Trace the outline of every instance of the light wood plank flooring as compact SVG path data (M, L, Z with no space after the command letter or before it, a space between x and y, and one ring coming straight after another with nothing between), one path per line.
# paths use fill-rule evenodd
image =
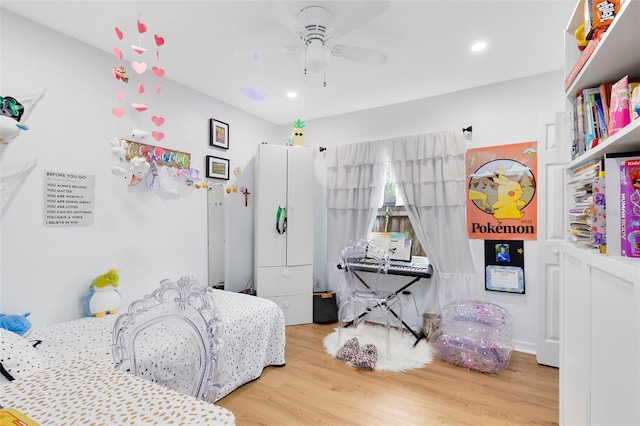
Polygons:
M321 340L334 329L336 324L324 325L309 324L286 327L286 367L267 367L259 379L243 386L216 403L235 413L237 426L262 425L472 425L558 425L559 411L559 375L557 369L536 364L535 356L513 351L509 366L497 374L487 374L469 370L446 363L436 356L433 362L423 368L402 373L362 371L342 364L326 353Z

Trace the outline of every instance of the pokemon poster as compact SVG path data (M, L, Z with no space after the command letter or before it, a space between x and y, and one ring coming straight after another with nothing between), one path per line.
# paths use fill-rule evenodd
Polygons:
M537 240L537 189L536 185L537 167L537 141L487 147L468 150L465 158L468 187L467 192L467 224L469 239L503 240Z

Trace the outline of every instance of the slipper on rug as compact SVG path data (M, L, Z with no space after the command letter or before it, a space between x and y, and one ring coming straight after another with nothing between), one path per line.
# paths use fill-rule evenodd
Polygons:
M391 358L386 357L385 344L385 327L367 324L360 324L357 328L347 327L342 330L342 345L337 345L338 333L337 328L322 340L327 353L333 357L343 344L351 338L356 337L361 347L367 344L374 344L377 349L377 361L374 368L375 371L389 371L400 372L423 367L433 361L434 352L431 346L422 338L414 348L415 338L411 333L405 333L402 337L396 330L392 330L390 336Z

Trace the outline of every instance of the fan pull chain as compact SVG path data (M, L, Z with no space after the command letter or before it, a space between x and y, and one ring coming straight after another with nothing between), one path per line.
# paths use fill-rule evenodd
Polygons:
M304 73L306 76L307 72L307 68L306 64L307 60L307 50L308 46L305 42L305 48L304 55L305 53L304 68Z
M326 85L326 71L324 71L323 74L324 78L323 87L326 87L327 83Z

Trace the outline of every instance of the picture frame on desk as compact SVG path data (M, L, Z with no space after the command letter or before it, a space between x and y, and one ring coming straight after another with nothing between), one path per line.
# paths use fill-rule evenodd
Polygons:
M209 146L216 147L225 149L229 149L229 135L230 131L229 124L212 118L210 119L209 132L210 137Z
M206 177L211 178L226 180L230 179L229 178L229 160L224 158L213 156L206 156Z

